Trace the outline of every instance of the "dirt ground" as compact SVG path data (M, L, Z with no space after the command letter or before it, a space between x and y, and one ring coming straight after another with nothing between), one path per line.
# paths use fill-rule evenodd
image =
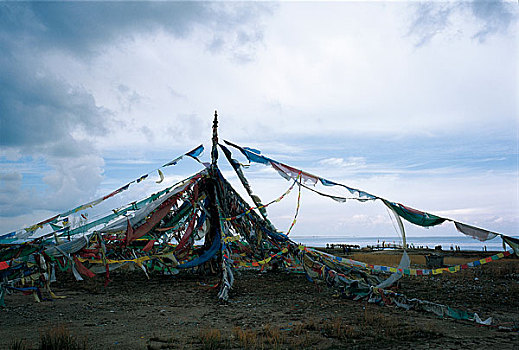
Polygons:
M181 349L185 348L208 349L297 349L380 348L406 349L410 348L477 349L498 347L502 349L519 349L519 331L503 331L496 327L480 326L471 322L439 318L435 315L343 299L325 286L310 283L303 274L280 272L237 271L235 284L227 304L219 303L216 296L217 288L210 289L210 285L218 282L217 277L203 277L193 274L183 274L175 276L153 276L149 281L141 271L113 273L113 281L104 289L102 278L80 282L73 281L67 276L60 276L53 286L54 293L68 298L36 303L31 296L8 295L5 300L7 307L0 310L0 349L10 349L16 341L23 342L28 349L37 348L41 335L56 332L55 327L66 330L86 345L86 349ZM478 313L483 319L492 316L498 325L517 328L519 324L519 259L506 259L450 275L403 277L397 290L409 296L436 302Z

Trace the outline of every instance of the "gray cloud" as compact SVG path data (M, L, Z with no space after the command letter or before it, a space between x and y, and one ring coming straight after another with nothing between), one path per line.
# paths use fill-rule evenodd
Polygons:
M518 7L517 3L513 3L496 0L477 0L469 3L469 7L473 15L478 19L479 19L482 25L480 30L473 36L481 42L482 42L490 35L502 32L507 31L517 19Z
M4 217L9 216L19 215L23 213L23 204L30 199L30 193L26 191L22 194L20 190L23 178L21 173L14 171L10 171L8 172L0 173L0 216Z
M127 111L131 111L133 106L139 104L144 99L141 95L134 90L124 84L120 84L117 88L119 94L118 99L121 106L122 110Z
M166 129L166 134L173 139L179 139L194 140L202 138L200 135L203 130L208 130L211 124L211 120L200 116L195 114L177 114L175 117L176 122L174 124L170 124Z
M468 18L472 16L477 20L478 28L476 32L471 35L480 42L484 42L489 36L499 33L507 32L512 26L517 19L517 4L511 3L504 0L471 0L473 1L451 2L438 1L436 2L421 2L414 4L415 12L409 27L408 35L416 38L415 45L419 47L428 43L436 36L452 26L455 15L458 14L463 18Z
M19 172L11 171L10 172L0 173L0 182L2 190L5 193L11 193L17 189L21 183L22 179L22 175Z
M447 27L449 23L449 18L454 10L454 5L447 3L421 3L417 6L413 22L410 24L409 35L415 36L417 39L415 46L421 46L427 43L435 36L443 30L443 28Z
M136 36L163 30L179 38L185 38L197 26L207 27L216 39L208 39L206 45L212 51L229 50L237 60L249 60L255 44L262 39L261 28L255 25L249 26L260 14L268 13L271 5L259 4L229 4L200 2L132 2L128 3L110 2L90 2L52 3L47 2L15 3L0 4L0 50L5 54L0 60L0 83L2 87L0 94L1 126L0 145L8 147L23 147L38 154L56 150L56 143L71 144L79 141L75 135L80 132L96 135L107 134L111 112L98 106L94 98L89 92L50 75L41 61L41 57L50 52L61 52L86 62L94 55L106 47L130 40ZM141 95L121 84L118 89L124 109L130 110L132 105L141 101ZM228 31L230 39L223 39Z
M216 52L220 52L224 51L233 52L232 57L237 61L243 63L251 61L254 57L256 46L263 41L263 29L256 19L259 13L266 14L271 14L276 5L270 4L255 4L252 6L249 4L238 6L233 5L229 6L219 4L211 6L214 11L212 27L221 29L222 18L226 19L227 26L234 29L231 32L219 30L214 31L212 39L207 43L209 51Z
M53 159L48 162L53 170L45 174L43 181L48 185L48 191L40 204L42 209L53 209L57 211L63 208L68 208L91 199L93 194L100 185L102 180L104 161L101 157L94 155L86 155L81 157L70 159L66 162L63 162L58 159ZM51 199L49 204L48 199Z
M27 153L39 154L47 152L54 153L56 145L61 144L62 148L73 147L78 140L71 134L75 131L87 133L91 135L100 135L107 132L105 125L106 117L110 114L104 109L97 106L93 97L87 92L80 88L74 87L56 78L38 72L38 68L29 64L22 66L24 58L17 59L6 57L0 59L0 108L1 112L0 145L4 147L20 147Z
M102 179L104 162L95 144L96 137L104 137L109 134L110 127L119 121L116 113L100 106L91 92L51 73L46 60L49 56L65 57L85 68L99 54L140 37L163 31L179 39L185 39L199 27L209 34L204 43L209 51L220 52L227 49L230 56L243 60L250 59L256 44L262 39L261 27L254 25L249 28L250 21L255 23L262 14L269 13L270 4L211 3L210 2L69 2L65 3L43 2L4 2L0 4L0 105L0 139L1 155L14 154L43 159L48 168L43 175L43 182L47 187L47 192L34 196L34 190L23 186L23 173L17 172L0 175L0 209L3 216L14 216L42 208L58 211L93 197ZM118 90L123 110L130 110L132 106L141 102L142 96L133 88L114 82ZM222 38L218 50L211 48L212 37ZM149 139L153 137L150 128L140 128L141 132ZM67 71L67 67L60 67L64 74L73 76L75 71ZM195 130L187 130L187 135L194 134Z
M231 3L187 1L185 2L80 2L58 3L41 2L29 3L5 3L1 5L0 26L5 36L22 38L22 46L31 46L39 50L54 48L62 49L78 56L95 54L106 45L112 45L117 42L133 39L137 35L148 34L162 29L178 38L185 38L198 26L209 28L217 40L212 41L210 47L214 47L214 42L219 41L218 47L224 46L236 49L262 40L262 28L257 24L257 20L261 15L271 13L272 4L250 3ZM223 39L223 32L230 34L228 39Z
M56 212L69 208L92 199L92 195L98 188L102 180L104 160L100 157L95 155L81 155L68 159L48 157L47 164L52 169L43 173L43 182L46 186L46 191L24 186L22 172L11 170L0 174L0 217L11 217L29 214L33 211L42 210Z
M116 40L130 38L137 33L150 32L162 28L179 37L187 35L193 24L200 18L205 18L209 13L208 8L203 2L180 2L176 3L132 2L127 3L115 2L74 2L62 3L37 2L33 3L3 3L2 8L2 15L0 24L7 34L16 35L22 35L25 39L26 43L40 49L45 49L51 47L65 49L72 53L80 55L95 53L101 46Z

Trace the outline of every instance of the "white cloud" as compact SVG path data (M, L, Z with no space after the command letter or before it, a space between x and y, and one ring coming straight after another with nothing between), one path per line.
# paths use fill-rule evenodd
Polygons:
M326 166L331 166L343 168L349 167L356 168L364 168L366 165L366 159L363 157L348 157L346 161L342 158L327 158L320 161L319 160L319 164Z
M475 18L460 15L464 9L449 10L454 4L431 4L421 14L433 14L431 23L415 21L409 37L409 25L417 18L413 6L405 3L351 3L212 4L202 3L176 5L166 11L153 4L142 13L131 9L118 20L94 28L74 26L70 19L83 15L69 8L55 12L33 12L28 30L37 46L18 42L16 30L8 28L11 35L0 38L11 54L3 59L7 79L29 82L5 91L1 102L17 100L4 95L12 91L44 102L24 105L25 114L17 112L1 119L15 129L18 116L27 128L19 132L18 146L0 149L3 158L17 160L22 180L4 186L4 195L17 183L19 205L29 202L23 188L29 174L37 173L23 157L45 155L44 184L56 208L64 207L121 185L158 159L168 159L201 143L209 146L213 110L220 110L220 137L262 150L266 155L330 179L432 212L437 210L464 221L511 232L518 225L514 215L518 210L516 155L517 125L517 34L509 30L516 22L501 7L477 9L481 4L467 4ZM296 231L305 234L321 231L372 233L388 229L384 209L371 204L348 203L341 205L305 192ZM263 200L277 197L290 185L268 167L254 165L247 172ZM295 194L272 207L273 216L281 228L289 226L295 207ZM84 20L91 25L107 15L93 4ZM194 168L174 168L166 179L181 177ZM24 65L28 74L10 69L14 62ZM156 187L150 186L130 194L140 196ZM46 124L27 115L47 116ZM68 27L64 36L46 37ZM21 139L28 140L32 150L20 146ZM239 187L231 170L223 172ZM345 195L341 189L329 188L330 193ZM502 16L509 21L501 25L494 20ZM124 168L139 172L121 175ZM64 18L63 11L74 16Z

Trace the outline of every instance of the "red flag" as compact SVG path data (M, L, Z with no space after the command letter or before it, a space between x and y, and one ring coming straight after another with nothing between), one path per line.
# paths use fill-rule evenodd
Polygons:
M151 250L153 246L156 241L157 240L150 240L143 248L142 250L146 252L150 251Z
M127 218L127 228L126 235L124 240L124 244L128 244L130 239L132 238L133 234L133 228L129 220L129 218Z
M87 276L87 277L91 278L95 276L95 274L82 264L76 256L73 257L77 270L83 275Z

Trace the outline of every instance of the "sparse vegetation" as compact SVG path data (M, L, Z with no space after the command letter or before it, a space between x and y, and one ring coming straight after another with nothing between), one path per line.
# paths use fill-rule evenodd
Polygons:
M213 328L208 328L210 329L205 329L200 331L200 339L202 344L202 348L206 350L212 350L222 348L222 335L220 331L220 330Z
M112 274L117 283L110 284L103 298L82 289L78 293L84 302L78 303L78 296L57 301L26 305L24 299L17 305L13 303L5 312L12 322L11 335L3 328L4 338L0 348L32 350L39 348L39 334L28 333L19 326L36 311L40 313L35 321L37 327L58 318L68 320L67 326L78 337L96 332L96 337L89 338L89 348L146 348L150 350L173 349L313 349L369 348L373 344L389 344L403 348L425 343L431 344L431 348L441 348L455 336L475 349L495 343L495 328L482 327L463 321L443 320L431 314L375 305L334 296L335 292L324 287L319 290L300 275L280 273L272 274L238 271L241 275L233 289L233 301L225 305L215 305L215 290L197 288L199 279L189 276L180 278L149 281L139 274ZM405 276L396 291L405 295L435 302L470 312L477 312L482 318L493 317L497 325L514 327L517 323L519 286L515 272L519 264L519 259L505 259L456 273L427 276ZM62 330L42 330L40 334L46 343L58 343L58 338L65 339L63 349L87 349L86 345L61 326ZM56 284L59 294L76 293L76 288L63 284ZM124 293L130 285L139 291L134 296ZM118 335L123 326L128 327L136 331ZM89 319L73 317L80 312L87 313ZM216 284L216 278L208 278L207 283ZM480 343L472 343L475 336ZM11 341L17 337L24 340Z
M16 340L12 341L9 347L9 350L26 350L30 349L28 348L25 340L23 340L19 339L21 340Z
M276 349L280 347L283 342L284 344L284 336L277 327L273 326L270 324L266 324L263 328L263 332L265 341L270 347Z
M65 326L59 325L54 327L53 327L46 330L40 334L40 339L39 350L86 350L87 348L86 340L82 340L78 339L75 335L71 334Z
M237 327L236 326L233 330L233 334L237 340L240 346L241 347L245 349L250 349L255 348L258 344L258 336L257 332L249 329L245 330L241 328Z

